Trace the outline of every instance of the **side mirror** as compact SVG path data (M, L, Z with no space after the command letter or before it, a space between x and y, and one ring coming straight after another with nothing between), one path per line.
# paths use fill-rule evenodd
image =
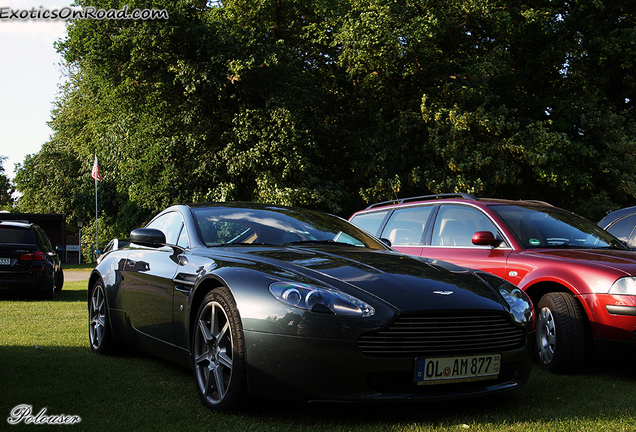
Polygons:
M478 231L473 234L472 241L473 245L484 246L489 246L494 247L498 246L501 242L501 240L496 239L493 233L489 231Z
M146 228L140 228L133 230L130 234L130 242L145 246L156 248L160 247L165 245L166 241L165 234L161 231L156 229Z
M387 245L387 246L392 247L392 244L390 240L386 238L380 238L381 241Z

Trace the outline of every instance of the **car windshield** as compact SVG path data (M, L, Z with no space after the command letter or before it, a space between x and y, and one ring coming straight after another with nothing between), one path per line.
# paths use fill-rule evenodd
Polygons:
M513 205L498 205L491 207L505 222L524 246L529 249L540 248L607 248L628 249L625 245L612 235L591 222L575 214L555 208Z
M193 214L203 241L207 246L244 245L253 245L262 244L275 245L342 244L374 249L388 249L382 243L343 219L328 214L306 210L284 207L265 206L254 208L232 207L193 207Z

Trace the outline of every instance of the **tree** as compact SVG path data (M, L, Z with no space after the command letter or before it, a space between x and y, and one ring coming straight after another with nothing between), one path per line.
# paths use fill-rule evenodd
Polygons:
M356 88L358 124L363 126L357 129L363 157L355 162L363 195L367 201L390 198L395 188L402 195L448 192L467 192L497 197L543 199L598 219L602 209L634 201L633 174L633 60L624 60L633 48L633 2L533 2L532 7L509 1L374 1L354 2L336 38L343 48L339 59ZM625 160L617 161L618 149L628 152Z
M9 211L12 209L13 203L13 198L12 196L15 191L15 189L11 183L10 179L6 176L5 172L4 163L8 157L0 155L0 210Z
M634 12L636 5L629 1L539 0L530 6L509 0L320 0L309 2L298 0L227 0L223 2L109 1L79 1L98 8L166 8L169 20L75 20L68 25L68 37L57 46L68 64L69 82L60 94L50 123L55 133L38 154L27 158L16 176L21 209L50 208L89 220L95 194L89 174L94 155L99 158L103 179L98 188L101 237L124 235L161 209L175 203L233 200L263 201L315 208L346 216L370 202L427 193L469 192L482 196L541 199L596 219L606 210L636 202L634 91Z
M339 180L329 180L329 173L313 161L322 159L312 127L321 124L324 111L315 109L322 101L324 71L316 67L306 70L312 54L308 49L300 59L295 49L268 35L241 25L236 8L197 7L188 1L167 5L171 18L165 22L74 21L69 28L69 37L58 46L68 64L72 78L51 121L55 134L49 148L66 148L84 166L97 153L104 172L104 182L100 184L100 193L113 199L102 206L103 217L121 225L121 232L144 221L151 214L171 204L182 202L236 199L274 202L338 210L342 200ZM106 3L90 4L96 7L106 7ZM291 1L286 11L293 11Z

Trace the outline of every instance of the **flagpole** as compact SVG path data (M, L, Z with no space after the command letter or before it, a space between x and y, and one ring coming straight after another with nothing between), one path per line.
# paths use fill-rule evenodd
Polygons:
M96 219L95 221L95 225L96 233L95 231L96 237L96 243L95 250L96 252L98 249L98 244L99 246L98 239L98 209L97 188L97 183L98 181L96 177L95 179L95 215ZM95 251L96 258L97 258L97 252L96 253Z
M96 153L95 155L93 167L91 172L91 176L95 182L95 236L96 240L94 252L97 256L97 252L99 243L98 238L98 208L97 185L97 181L101 180L101 176L99 172L99 168L98 161Z

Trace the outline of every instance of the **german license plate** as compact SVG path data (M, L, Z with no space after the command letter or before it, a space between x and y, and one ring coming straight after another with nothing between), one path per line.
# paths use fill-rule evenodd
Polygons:
M492 379L498 376L500 369L501 354L494 354L490 355L436 358L416 358L415 381L419 385L442 384Z
M10 258L0 258L0 265L2 265L6 266L10 265Z

